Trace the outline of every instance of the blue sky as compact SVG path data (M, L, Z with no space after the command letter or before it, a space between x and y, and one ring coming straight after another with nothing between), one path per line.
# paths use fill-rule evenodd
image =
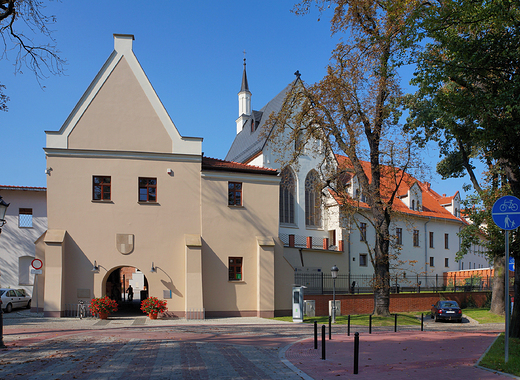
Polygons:
M326 66L337 37L331 38L327 15L320 17L317 11L305 16L297 16L290 12L295 0L190 1L158 0L151 2L139 2L131 0L92 0L87 3L78 1L46 1L45 15L56 15L58 21L51 27L62 57L67 60L65 75L48 77L39 84L29 70L25 69L23 74L13 75L14 53L10 52L7 59L0 60L1 83L7 86L5 92L12 99L8 104L9 112L0 112L0 128L3 153L0 185L46 186L44 145L46 130L58 130L113 50L113 33L134 34L134 52L181 135L203 137L203 150L206 156L223 159L236 133L235 120L238 116L237 94L240 89L244 49L247 57L247 71L253 109L259 109L294 79L293 73L298 69L307 83L314 83L324 76ZM452 195L462 187L463 180L442 181L438 175L427 179L438 193ZM432 150L424 153L425 161L434 166L437 159L436 151Z

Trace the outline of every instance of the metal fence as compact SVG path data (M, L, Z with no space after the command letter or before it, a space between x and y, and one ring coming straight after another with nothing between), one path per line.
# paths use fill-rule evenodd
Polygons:
M464 277L463 275L447 278L437 275L415 275L413 276L403 277L395 276L391 278L390 285L392 293L413 292L417 292L462 291L460 292L491 290L492 280L489 276L485 277L477 276ZM333 280L331 274L322 272L313 273L303 272L295 272L294 284L306 287L305 294L331 294L333 291ZM373 275L338 275L336 279L336 293L350 294L369 293L373 293Z

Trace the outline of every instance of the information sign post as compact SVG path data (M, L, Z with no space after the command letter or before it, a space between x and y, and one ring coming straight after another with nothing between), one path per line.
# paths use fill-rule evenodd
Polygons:
M505 196L498 199L494 204L492 210L492 216L493 220L497 226L505 231L505 263L506 268L505 273L505 362L508 363L509 339L509 324L510 320L509 303L509 251L509 231L517 229L520 224L520 200L514 196Z
M39 306L38 301L39 301L38 286L38 275L43 273L42 269L43 265L43 264L42 260L38 259L34 259L31 263L32 268L33 268L30 273L35 275L35 286L33 292L33 297L31 298L34 298L34 293L36 293L36 311L38 314L39 310Z

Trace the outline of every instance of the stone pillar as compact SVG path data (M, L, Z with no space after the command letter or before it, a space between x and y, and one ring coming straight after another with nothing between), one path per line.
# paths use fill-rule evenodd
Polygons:
M198 235L190 235L186 234L185 239L186 248L185 255L185 312L193 311L195 316L198 316L202 317L203 313L202 312L204 307L203 300L202 269L202 246L201 237Z
M270 237L257 236L258 249L257 252L257 316L264 318L274 318L275 302L275 292L274 269L274 254L275 246L274 239Z
M66 230L48 230L44 239L45 247L45 256L43 269L45 274L44 291L44 316L49 317L61 317L64 309L64 260L65 242Z

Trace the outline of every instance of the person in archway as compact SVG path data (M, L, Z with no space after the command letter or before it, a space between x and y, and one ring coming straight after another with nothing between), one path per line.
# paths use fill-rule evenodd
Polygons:
M126 292L128 293L128 301L131 302L133 301L133 296L134 294L133 289L131 285L130 284Z

